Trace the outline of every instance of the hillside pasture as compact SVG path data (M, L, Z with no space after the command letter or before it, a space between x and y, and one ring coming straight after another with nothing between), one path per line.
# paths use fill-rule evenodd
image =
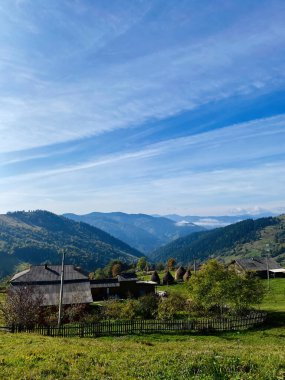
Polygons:
M34 334L13 334L0 332L0 379L24 379L28 380L47 379L99 379L122 379L126 380L141 379L161 379L165 380L200 379L250 379L263 380L278 379L283 380L285 376L285 321L283 317L285 310L285 279L272 279L270 285L270 290L260 308L280 316L278 326L273 324L258 330L217 334L185 334L181 335L173 334L138 335L117 337L85 338L54 338L41 336ZM169 292L185 291L183 284L166 287Z

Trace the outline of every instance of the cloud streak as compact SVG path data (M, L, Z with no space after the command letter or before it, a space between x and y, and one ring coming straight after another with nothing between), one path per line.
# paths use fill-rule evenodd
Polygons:
M82 71L77 78L71 76L70 80L59 80L55 77L43 79L31 65L28 74L21 73L22 63L14 82L23 80L27 82L32 78L31 85L27 85L25 98L20 94L7 95L0 98L1 119L0 130L5 137L0 143L0 151L5 152L25 149L79 139L112 131L121 128L131 128L153 119L163 119L183 111L197 108L204 104L234 96L272 90L284 83L283 64L283 56L270 55L285 43L285 29L283 21L277 15L278 7L273 13L276 22L265 24L255 20L251 26L247 25L248 19L240 19L229 29L218 31L214 35L206 36L198 41L184 42L168 49L159 50L150 54L123 62L116 62L116 57L103 68L101 63L108 46L108 38L98 57L98 68L90 69L88 60L81 63ZM112 29L113 38L118 38L118 33L124 35L124 39L129 38L126 26ZM144 17L146 9L142 9L142 15L129 15L130 28ZM56 9L56 20L63 16L60 9ZM258 11L259 18L265 17L267 12ZM72 66L66 70L67 78L72 72ZM55 55L54 60L61 62L62 58ZM96 55L93 44L89 49ZM80 39L85 40L87 35L82 35ZM88 67L85 76L83 68ZM62 28L70 28L69 23ZM80 55L83 47L76 54Z
M57 1L53 0L40 6L28 0L7 2L0 5L0 16L4 19L0 26L0 159L2 211L12 208L49 208L56 211L90 211L90 207L102 210L121 209L127 211L144 211L165 213L211 209L257 206L283 207L283 164L285 160L285 117L278 101L285 85L284 66L285 27L284 23L285 7L282 1L267 2L262 0L243 3L206 0L200 4L183 0L174 6L172 1L117 2ZM269 192L270 181L275 189ZM267 96L268 104L260 99Z

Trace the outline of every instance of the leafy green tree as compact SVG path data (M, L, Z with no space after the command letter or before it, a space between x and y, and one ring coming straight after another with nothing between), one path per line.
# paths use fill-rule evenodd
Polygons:
M140 271L145 271L148 265L147 261L145 257L142 257L138 260L137 265L137 269Z
M155 264L155 269L158 271L163 271L165 269L165 265L161 262L159 262Z
M169 270L173 270L175 266L176 262L177 261L173 258L169 258L167 261L167 269Z
M122 265L120 263L117 263L113 264L111 271L112 271L112 277L115 277L121 273L122 269Z
M258 277L256 277L250 274L240 275L235 274L233 271L230 275L230 287L228 303L232 309L236 312L240 314L247 311L252 305L256 305L260 304L265 294L265 287Z
M215 260L209 260L206 264L202 265L201 270L197 272L190 279L188 283L192 305L198 310L200 310L203 314L216 313L222 314L230 308L232 310L239 313L247 309L253 305L260 303L264 295L264 288L258 279L248 276L241 276L232 271L228 270L224 265Z

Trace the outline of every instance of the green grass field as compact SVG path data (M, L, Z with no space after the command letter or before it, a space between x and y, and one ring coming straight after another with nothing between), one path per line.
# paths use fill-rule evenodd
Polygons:
M271 289L260 308L270 311L271 324L259 330L252 331L205 335L194 334L188 335L147 335L106 338L54 338L39 336L32 334L20 334L0 333L0 379L117 379L123 380L134 379L161 379L165 380L192 379L285 379L285 279L276 279L271 281ZM186 291L182 285L176 285L167 289L171 292Z

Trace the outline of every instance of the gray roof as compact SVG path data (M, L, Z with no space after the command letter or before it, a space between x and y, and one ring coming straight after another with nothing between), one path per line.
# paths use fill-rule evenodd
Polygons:
M117 278L119 282L132 281L136 282L138 279L136 275L134 274L128 275L124 274L122 275L118 275Z
M27 283L34 282L32 283L45 282L56 282L60 281L61 271L61 265L41 265L37 266L32 266L28 269L18 273L11 278L10 283ZM64 281L84 280L88 280L88 277L83 274L77 269L72 265L64 265Z
M253 258L249 259L238 259L234 262L244 270L247 271L266 271L267 269L267 258ZM268 266L269 270L274 269L279 269L282 267L272 258L268 258Z

